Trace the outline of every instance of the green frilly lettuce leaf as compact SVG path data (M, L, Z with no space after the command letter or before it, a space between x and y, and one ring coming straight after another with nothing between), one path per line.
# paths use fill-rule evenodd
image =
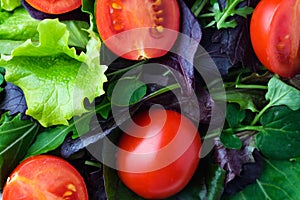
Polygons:
M0 53L3 54L9 55L13 49L25 42L27 39L31 39L33 41L37 42L39 37L37 29L39 22L38 20L33 19L23 7L20 7L11 12L8 12L4 10L0 10Z
M0 8L5 9L3 10L11 11L13 10L21 5L21 0L0 0Z
M93 31L88 31L90 35L90 39L87 45L85 53L76 54L76 49L68 47L69 33L65 24L61 23L56 19L47 19L40 22L37 29L39 33L39 44L35 45L30 39L13 50L11 56L2 56L0 63L6 70L6 74L5 79L20 87L23 91L25 96L28 108L26 114L38 120L40 124L46 127L59 124L68 125L68 121L74 116L79 116L87 111L84 106L84 100L87 99L92 102L94 98L103 94L103 83L107 81L105 74L106 66L100 65L99 53L101 44L99 37Z

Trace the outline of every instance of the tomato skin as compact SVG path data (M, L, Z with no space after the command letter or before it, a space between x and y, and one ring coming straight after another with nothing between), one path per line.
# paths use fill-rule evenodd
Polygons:
M31 157L22 162L12 173L8 179L3 191L3 200L57 200L61 199L62 200L67 198L71 200L88 200L88 193L83 179L77 170L70 164L66 161L58 157L46 155L40 155Z
M262 64L271 71L283 77L290 78L300 73L300 29L299 25L300 21L300 2L295 0L261 0L254 10L251 21L250 30L251 41L255 52Z
M98 0L96 7L96 22L99 34L108 48L117 55L130 60L138 60L163 56L171 49L177 38L180 25L180 15L179 6L176 0L143 0L139 1L129 0Z
M56 1L50 0L25 0L26 2L34 8L45 13L52 14L62 14L76 9L80 7L82 3L82 0L54 0Z
M126 129L127 134L123 134L119 142L119 149L117 153L117 165L118 173L120 178L126 186L139 195L148 199L164 199L177 193L185 187L195 172L199 163L200 157L201 142L200 135L194 125L189 119L178 113L170 110L165 111L157 109L151 112L151 121L147 112L143 112L134 117L135 123L141 127L137 127L129 125ZM128 134L135 134L134 136Z

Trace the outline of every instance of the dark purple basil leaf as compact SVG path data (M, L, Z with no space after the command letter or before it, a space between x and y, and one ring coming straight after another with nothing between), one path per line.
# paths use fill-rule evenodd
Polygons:
M0 110L9 111L10 111L10 115L14 115L18 113L20 113L23 115L25 115L25 111L27 110L27 106L23 92L20 88L8 82L4 89L4 91L1 95L4 93L4 97L2 101L0 103Z
M89 16L87 13L83 13L80 8L74 10L66 13L60 14L48 14L40 11L34 8L30 5L24 0L22 0L22 4L31 16L32 17L39 20L48 19L52 19L57 18L61 20L76 20L89 22Z
M227 172L225 183L225 190L228 184L227 192L230 193L236 192L250 184L255 182L261 173L262 169L262 161L260 157L255 152L254 141L253 143L254 137L252 136L249 136L241 138L243 144L242 148L238 150L228 149L225 148L217 138L215 141L215 149L214 158L216 163Z
M255 158L255 163L247 163L243 165L242 170L242 171L239 176L238 176L234 179L226 184L225 191L224 189L224 194L232 195L237 193L242 190L247 186L256 182L257 178L259 178L262 172L263 166L263 159L258 150L254 150L253 154L254 160Z
M203 30L203 39L201 40L201 44L209 53L215 62L219 70L222 75L226 75L231 67L240 67L244 66L255 72L260 67L260 63L254 52L251 42L250 37L250 16L246 19L240 16L234 16L233 18L235 19L238 25L234 28L230 28L217 30L216 28L208 28ZM241 7L248 6L255 7L259 1L257 0L247 0L249 1L244 1L238 6ZM218 1L223 9L226 5L227 1L223 0Z
M193 64L194 56L198 48L198 44L202 37L202 33L200 25L198 21L184 2L183 0L179 0L178 2L180 6L181 12L181 33L178 38L171 51L166 55L162 57L157 59L153 59L152 62L156 62L165 65L181 74L182 76L177 77L178 81L181 85L185 94L189 96L191 94L194 87L194 68Z

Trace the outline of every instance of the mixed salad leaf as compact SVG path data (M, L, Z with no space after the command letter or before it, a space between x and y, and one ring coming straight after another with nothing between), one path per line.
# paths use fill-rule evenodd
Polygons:
M253 199L253 194L257 194L256 199L298 199L299 166L300 110L300 76L285 80L267 71L259 62L253 50L250 39L249 24L251 14L259 0L212 0L178 1L181 9L181 32L201 44L213 60L222 76L226 93L226 119L222 131L205 136L211 120L211 110L222 97L218 97L218 91L214 91L214 97L210 95L204 82L193 66L198 60L196 46L191 46L184 40L177 40L174 51L193 59L195 63L188 62L181 57L170 52L163 57L141 61L131 61L121 58L116 58L104 45L96 30L94 12L95 0L83 0L82 8L63 15L51 15L43 13L18 0L0 0L0 7L0 186L1 190L8 175L20 161L30 156L47 153L61 156L73 164L85 177L91 199L142 199L122 184L115 170L103 165L88 151L88 147L102 147L103 138L108 137L115 142L122 131L118 128L136 113L157 104L182 113L199 125L201 135L204 139L213 138L214 147L210 154L201 159L197 172L185 189L170 199ZM159 63L165 67L155 70L147 71L147 64ZM193 112L195 106L200 108L200 117ZM160 80L156 83L144 84L148 79ZM196 100L191 97L192 90L197 94ZM118 121L112 114L112 108L117 113ZM112 91L117 88L120 92L116 94ZM110 159L116 155L105 155ZM100 151L107 152L104 147Z

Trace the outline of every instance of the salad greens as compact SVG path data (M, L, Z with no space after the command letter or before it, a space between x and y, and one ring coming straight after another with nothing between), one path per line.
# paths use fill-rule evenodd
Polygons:
M218 28L216 29L227 28L235 28L238 24L235 19L229 19L229 17L236 15L241 16L245 18L247 18L247 16L253 12L253 8L248 6L244 6L237 8L236 7L240 4L244 2L243 0L233 0L221 1L226 4L223 6L219 3L220 1L214 0L210 0L210 4L212 6L207 9L211 12L203 14L201 13L205 5L207 4L208 0L197 0L193 5L191 9L194 14L199 18L203 18L212 17L215 19L205 26L206 27L216 26Z
M11 11L13 10L21 5L21 1L19 0L1 0L0 3L0 8L5 10L7 11Z
M6 72L6 80L20 87L24 92L28 108L26 114L38 120L40 124L46 127L48 126L60 124L68 125L68 121L74 116L83 114L86 110L83 104L85 98L92 102L94 98L104 93L102 84L107 80L104 74L106 67L100 65L99 58L97 55L100 49L100 40L91 32L91 38L87 46L87 52L77 55L75 48L69 48L68 43L69 33L65 25L56 20L42 20L37 27L39 34L39 45L34 45L29 39L24 43L13 50L11 56L3 57L0 64L5 66Z
M226 92L226 120L221 133L206 134L211 118L211 111L216 102L225 98L212 88L215 94L213 100L202 77L194 70L194 64L171 52L160 58L134 62L120 58L115 59L102 43L95 26L94 8L95 0L83 0L82 13L88 20L79 20L71 15L65 16L54 16L42 15L31 9L17 0L1 0L0 23L0 191L9 174L19 162L29 156L47 153L61 156L73 163L85 177L91 199L141 199L122 184L115 170L101 164L88 152L87 147L101 147L103 138L108 136L111 141L116 142L120 134L119 126L128 120L128 107L131 115L157 104L182 113L198 124L203 139L213 139L214 145L212 152L201 160L198 170L185 189L169 199L282 199L287 198L296 200L299 196L299 186L300 130L299 126L300 112L300 104L299 75L292 79L283 79L266 71L259 62L252 48L249 33L249 17L259 0L202 0L188 1L178 0L181 10L181 32L201 44L214 61L222 75ZM197 56L197 48L179 40L174 47L182 54L194 58L195 67L202 59ZM158 63L167 67L150 73L146 70L147 64ZM159 78L159 83L145 84L146 80ZM192 112L196 105L200 108L200 117ZM112 107L117 109L118 122L112 114ZM191 90L197 94L197 100L190 98ZM115 155L107 154L105 158L112 159ZM179 76L174 76L173 71L178 72ZM108 152L104 147L99 151ZM32 18L37 15L39 20ZM176 98L179 92L181 98Z

